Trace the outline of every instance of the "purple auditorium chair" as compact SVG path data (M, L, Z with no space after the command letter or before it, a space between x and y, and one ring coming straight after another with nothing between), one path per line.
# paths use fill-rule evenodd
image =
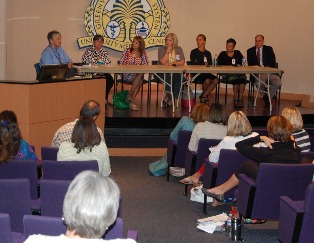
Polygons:
M241 165L241 164L249 159L237 150L227 149L222 149L220 152L218 163L212 163L207 159L205 162L205 168L203 176L203 188L210 188L221 185L231 177ZM235 188L225 193L225 198L234 197L234 191L238 188ZM207 197L204 195L203 211L206 215Z
M294 200L303 200L308 185L312 182L314 171L314 164L281 164L261 163L259 167L259 172L256 181L242 174L239 177L238 195L237 196L238 210L242 216L248 218L272 220L279 220L280 196L287 196Z
M31 211L30 185L29 180L27 179L0 179L0 212L5 213L10 215L11 227L12 231L22 233L23 231L23 215L29 215Z
M290 197L286 196L280 196L280 210L279 221L278 238L281 242L285 243L298 242L302 243L309 242L313 242L314 236L314 219L313 221L314 213L314 182L308 186L304 201L293 201Z
M40 203L41 215L45 216L56 217L62 217L63 213L63 203L65 195L71 182L71 180L54 180L42 179L40 185L41 195L40 199ZM120 197L118 213L117 217L122 217L122 200Z
M30 188L31 198L34 200L38 199L37 185L38 181L37 165L36 161L30 160L13 160L6 163L0 163L0 179L15 179L24 178L28 179L30 184Z
M314 159L314 151L311 151L307 152L301 152L301 162L299 163L303 164L312 163Z
M25 215L23 219L24 228L24 232L19 242L24 242L30 235L37 234L56 236L63 234L65 234L66 230L66 227L61 217L52 217L33 215Z
M314 128L303 128L308 132L309 136L310 137L314 137Z
M311 149L311 151L314 151L314 137L310 137Z
M110 226L108 230L102 239L109 240L120 238L124 238L123 233L123 221L121 218L117 218L115 222L112 226ZM130 238L136 241L137 241L137 231L133 230L128 230L127 234L127 238Z
M189 176L193 174L200 169L203 164L205 159L209 156L210 152L209 148L218 145L221 140L213 139L209 139L201 138L198 144L198 148L197 152L191 151L187 148L186 150L185 167L185 176ZM188 197L188 185L185 185L185 190L184 195Z
M19 241L22 235L21 233L11 232L10 217L9 215L4 213L0 213L0 242L7 243L15 243Z
M71 182L71 180L50 180L42 179L40 185L41 196L40 198L41 204L40 202L41 215L46 216L55 217L59 217L61 218L63 214L63 203L65 195Z
M56 161L57 159L57 155L59 148L55 147L43 146L41 148L41 154L42 160L51 160Z
M96 160L86 161L54 161L44 160L42 163L42 167L43 175L42 179L57 180L73 180L77 174L81 172L86 170L90 170L99 171L98 164Z
M177 143L170 139L168 139L167 148L167 159L168 165L167 172L167 176L166 180L169 181L169 175L170 167L174 166L183 168L185 167L185 163L186 149L188 146L191 137L192 131L181 130L180 132L179 130L178 136Z

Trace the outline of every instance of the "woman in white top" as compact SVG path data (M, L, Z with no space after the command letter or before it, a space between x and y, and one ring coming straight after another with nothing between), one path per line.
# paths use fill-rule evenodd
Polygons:
M63 219L66 226L66 233L58 236L36 235L29 236L25 243L47 243L62 242L66 243L103 242L112 242L135 243L135 240L129 239L103 240L102 238L106 231L116 220L119 206L120 191L118 186L114 180L108 177L103 176L97 172L93 171L83 171L75 177L75 178L71 183L66 193L63 205Z
M188 147L190 151L193 151L197 153L199 140L202 138L209 139L216 139L221 140L225 137L227 130L227 115L223 105L222 105L218 103L213 103L210 108L209 116L209 120L203 122L197 123L195 127L192 132L191 138Z
M236 149L235 144L238 142L248 138L258 136L258 133L252 132L252 128L250 123L245 114L241 111L234 111L230 116L228 120L227 131L226 135L220 143L215 147L209 149L211 152L209 156L209 161L214 163L218 162L221 149ZM204 164L196 173L191 176L187 177L180 181L181 183L185 184L189 184L198 185L200 179L204 173Z
M105 143L101 139L94 120L88 117L81 117L77 122L74 128L72 133L71 142L62 142L59 148L57 156L57 161L65 161L76 160L80 161L93 160L97 160L99 168L99 173L105 176L109 176L111 170L108 150Z

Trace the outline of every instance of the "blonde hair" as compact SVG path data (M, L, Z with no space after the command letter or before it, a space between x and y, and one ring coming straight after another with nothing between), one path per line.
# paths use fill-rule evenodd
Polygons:
M168 33L170 34L166 35L165 40L166 41L169 36L173 41L173 46L174 48L178 46L178 40L177 35L173 33Z
M286 107L282 112L282 116L283 116L289 120L293 127L295 131L303 128L303 120L300 112L297 108L293 107Z
M226 135L229 136L244 136L250 134L252 131L252 127L248 119L245 114L241 111L234 111L230 116L228 120L227 131Z
M190 117L193 121L196 124L200 122L210 121L209 120L210 107L207 104L203 103L199 103L194 106L190 115Z

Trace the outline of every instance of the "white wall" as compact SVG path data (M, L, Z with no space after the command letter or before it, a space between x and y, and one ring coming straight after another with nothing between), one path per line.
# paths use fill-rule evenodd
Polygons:
M263 1L239 0L198 0L194 1L180 0L163 0L170 13L171 19L170 32L175 32L179 38L179 44L184 50L187 61L191 49L195 48L195 38L197 34L204 33L207 37L207 47L214 55L225 49L225 40L231 37L236 39L238 49L245 55L248 48L254 45L254 35L259 34L265 35L265 44L270 45L274 48L280 68L284 69L282 92L289 93L307 94L311 95L311 101L314 101L314 84L313 80L314 74L313 62L314 50L312 46L314 23L313 11L314 7L314 1L310 0L292 1L294 0L278 1L267 0ZM34 79L35 75L33 64L39 61L40 55L47 44L46 36L49 31L55 29L62 33L62 45L74 61L80 61L83 50L79 50L76 42L76 38L87 36L83 22L85 9L90 4L90 0L57 0L53 1L45 0L0 0L0 13L5 13L3 7L6 2L6 17L0 17L0 42L6 42L7 59L4 63L5 51L0 43L0 70L5 67L7 79L16 80L29 80ZM147 50L150 60L157 60L157 48ZM108 49L108 53L114 63L122 54ZM3 34L4 27L6 27L7 33Z

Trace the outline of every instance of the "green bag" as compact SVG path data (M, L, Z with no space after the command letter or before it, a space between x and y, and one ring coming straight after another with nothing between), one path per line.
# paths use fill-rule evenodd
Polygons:
M113 98L114 108L120 110L129 110L129 102L127 101L127 97L129 93L129 90L126 90L119 92L113 95Z

